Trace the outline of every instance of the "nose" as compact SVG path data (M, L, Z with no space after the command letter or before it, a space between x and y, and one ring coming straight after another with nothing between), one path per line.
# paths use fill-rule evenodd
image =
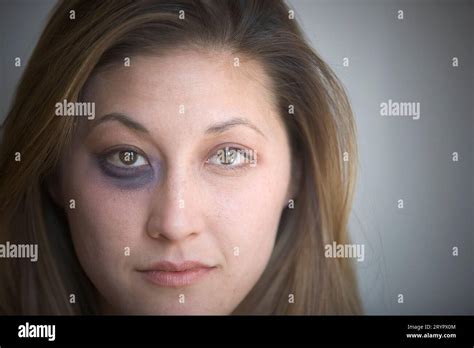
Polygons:
M194 178L185 167L171 169L165 174L152 199L152 204L149 217L147 223L147 233L151 238L175 242L182 241L197 235L203 230L203 223L201 211L202 207L199 203L199 185Z

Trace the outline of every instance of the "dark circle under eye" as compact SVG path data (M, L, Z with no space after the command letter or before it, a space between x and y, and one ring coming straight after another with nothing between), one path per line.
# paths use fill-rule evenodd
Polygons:
M137 153L133 151L120 151L119 154L119 158L121 162L127 165L129 165L134 164L137 160Z

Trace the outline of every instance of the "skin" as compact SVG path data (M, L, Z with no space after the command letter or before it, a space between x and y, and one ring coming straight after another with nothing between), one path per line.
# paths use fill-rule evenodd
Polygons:
M118 66L98 74L87 84L86 99L96 103L96 120L83 118L71 152L63 161L60 195L62 202L67 202L66 209L75 251L84 270L100 294L103 313L133 314L230 314L251 290L266 268L273 249L281 214L292 194L290 190L291 161L288 137L275 108L267 77L257 62L240 58L240 67L234 67L234 57L226 52L178 51L164 56L133 56L130 67ZM181 287L163 287L150 282L140 271L161 260L180 261L197 260L216 268L192 285ZM115 165L131 165L120 161L119 154L108 155L100 162L97 157L119 144L143 154L133 165L144 169L138 179L110 177L110 169ZM258 151L256 166L246 164L231 171L215 155L226 146ZM244 125L229 126L221 132L205 133L209 127L236 117L247 119L264 134ZM117 120L99 121L109 113L120 113L145 127L148 133L128 127ZM69 199L75 199L75 209L69 209ZM107 163L109 175L100 163ZM178 112L180 105L184 105L184 114Z

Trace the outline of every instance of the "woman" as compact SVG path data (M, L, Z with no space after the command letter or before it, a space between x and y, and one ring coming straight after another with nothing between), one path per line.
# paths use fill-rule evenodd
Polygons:
M325 244L348 243L347 225L356 176L355 127L347 97L334 74L305 41L291 10L280 1L109 1L99 2L79 0L58 3L31 57L4 125L0 157L2 172L0 184L1 242L38 244L38 262L15 258L0 259L0 307L3 314L358 314L361 310L355 275L350 260L324 257Z

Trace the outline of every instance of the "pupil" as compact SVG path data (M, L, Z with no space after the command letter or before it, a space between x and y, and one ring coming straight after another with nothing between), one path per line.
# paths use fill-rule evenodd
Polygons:
M133 164L136 160L136 155L134 152L130 151L123 151L119 153L120 160L124 163L127 164Z
M225 156L225 163L228 164L232 164L234 162L235 158L235 150L230 150L227 148L226 147Z

